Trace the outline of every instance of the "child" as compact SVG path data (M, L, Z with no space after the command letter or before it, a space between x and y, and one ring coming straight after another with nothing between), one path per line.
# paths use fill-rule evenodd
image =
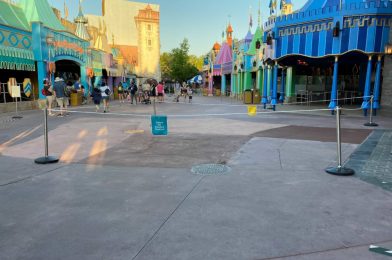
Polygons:
M189 103L192 103L192 96L193 92L192 88L188 86L187 93L189 99Z

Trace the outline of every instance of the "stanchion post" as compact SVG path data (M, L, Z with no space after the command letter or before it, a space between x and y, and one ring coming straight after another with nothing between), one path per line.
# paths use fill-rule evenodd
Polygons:
M16 112L15 110L16 114L16 115L11 118L16 119L22 119L23 117L18 114L18 98L17 97L13 100L15 100L16 108Z
M374 122L373 121L373 108L374 96L372 95L370 99L370 111L369 122L364 124L364 126L373 127L378 127L378 124Z
M154 115L156 115L156 107L155 96L153 99L153 103Z
M44 110L44 139L45 151L45 155L46 156L35 159L35 163L38 164L51 164L59 162L59 159L55 157L51 156L49 156L48 141L48 111L46 107Z
M343 167L342 164L341 142L341 124L340 115L341 109L338 105L336 108L336 117L337 137L337 156L338 166L336 167L331 167L326 169L326 172L333 175L342 176L350 176L355 174L355 171L351 169Z

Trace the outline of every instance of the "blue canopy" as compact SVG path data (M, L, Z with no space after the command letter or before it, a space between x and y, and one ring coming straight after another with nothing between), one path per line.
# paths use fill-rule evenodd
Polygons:
M198 75L196 76L186 82L189 84L196 83L201 84L203 80L201 75Z

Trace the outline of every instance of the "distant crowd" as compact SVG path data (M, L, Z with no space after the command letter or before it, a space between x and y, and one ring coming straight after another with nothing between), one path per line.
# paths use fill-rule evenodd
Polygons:
M61 117L69 115L67 111L72 93L80 93L82 100L82 104L87 104L88 100L86 94L85 88L78 79L73 83L70 81L65 82L60 76L56 76L53 85L49 79L44 79L42 93L46 98L47 107L50 116L57 116ZM134 105L141 104L151 104L152 100L159 102L165 102L165 97L166 95L164 82L146 82L138 86L135 79L133 79L129 82L123 82L119 83L117 88L120 105L127 102ZM93 86L90 96L96 108L96 112L100 111L101 104L103 104L103 112L105 113L109 112L109 108L110 96L113 94L106 81L107 80L101 80L97 86ZM173 102L179 102L181 97L186 101L192 102L193 92L192 88L185 81L181 84L177 82L174 86L174 97ZM59 113L54 113L53 108L55 104L59 106Z

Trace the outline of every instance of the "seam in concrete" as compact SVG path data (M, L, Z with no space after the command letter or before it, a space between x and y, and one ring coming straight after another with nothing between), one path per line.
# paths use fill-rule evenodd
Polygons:
M143 246L138 252L132 259L133 260L137 258L140 254L155 237L156 237L159 232L163 227L169 220L180 207L187 199L191 194L199 185L201 182L206 176L204 176L200 178L200 179L194 186L191 190L184 198L176 207L170 214L163 222L150 238Z
M369 245L383 244L392 242L392 240L388 240L386 241L382 241L371 243L361 244L350 246L346 246L317 251L310 252L300 253L289 255L272 257L266 258L262 258L256 260L270 260L288 258L293 257L310 255L337 251L349 249L353 248L366 247L371 246Z
M1 184L0 183L0 187L4 187L10 185L19 183L25 180L40 176L42 176L46 174L50 173L66 166L67 165L63 165L59 167L53 169L39 174L33 175L28 176L23 178L14 180L7 183Z

